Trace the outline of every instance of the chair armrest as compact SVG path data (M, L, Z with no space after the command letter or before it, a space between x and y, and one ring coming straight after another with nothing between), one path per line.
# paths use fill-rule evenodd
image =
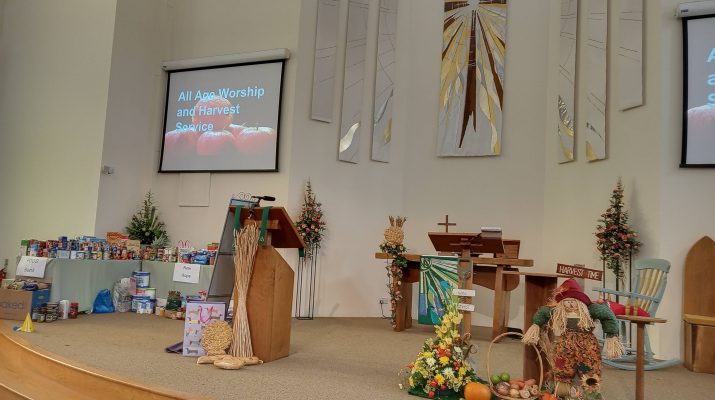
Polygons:
M611 294L621 296L626 296L626 297L630 295L630 292L624 292L606 288L599 288L595 287L597 288L593 288L594 291L599 292Z
M659 300L657 297L648 296L633 292L624 292L611 289L603 288L595 288L592 290L599 292L606 293L618 296L641 299L658 302Z

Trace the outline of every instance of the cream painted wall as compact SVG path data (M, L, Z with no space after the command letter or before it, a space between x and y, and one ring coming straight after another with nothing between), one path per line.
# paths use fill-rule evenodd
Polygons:
M628 111L619 111L614 100L615 89L612 84L618 81L615 57L610 57L608 73L609 77L608 130L608 156L606 160L589 163L585 158L585 141L583 133L586 128L582 112L585 108L585 92L578 95L576 121L577 127L576 162L557 165L558 138L556 112L547 120L544 205L544 264L549 271L554 271L557 263L581 263L596 269L601 269L602 264L595 246L595 230L599 216L609 205L610 194L620 176L624 181L626 207L631 210L630 221L638 232L644 245L636 258L665 258L660 247L661 217L660 179L656 172L661 162L660 119L663 99L660 78L661 54L657 39L660 34L660 24L651 22L660 19L660 7L650 2L646 6L645 94L645 105ZM556 109L557 52L558 45L552 51L549 73L550 82L547 113ZM619 35L618 24L612 23L609 27L609 43L611 47ZM552 18L559 18L559 2L552 2L551 12ZM586 281L587 291L593 299L598 294L589 290L598 282ZM609 18L613 21L617 19L617 7L609 7ZM551 27L551 40L558 40L558 24ZM606 274L608 287L616 286L611 272ZM652 343L659 343L657 328L651 331ZM580 89L586 87L583 74L577 75ZM585 36L580 34L581 49L585 48ZM581 19L585 20L585 7L580 7Z
M657 316L670 320L668 324L650 328L651 342L659 358L681 357L682 283L683 265L688 249L703 235L715 236L715 212L710 201L715 194L712 170L678 169L681 145L682 73L682 45L681 22L672 15L679 1L663 0L659 2L646 2L645 86L646 102L644 106L623 112L617 110L612 101L609 110L609 158L592 164L585 161L583 135L577 135L577 162L557 166L556 117L547 120L544 205L544 250L543 263L552 270L557 262L582 263L600 268L593 232L599 215L609 206L609 195L618 177L622 176L626 191L626 203L631 212L631 221L645 243L637 258L663 258L672 262L667 288ZM556 65L553 61L549 77L549 108L555 99ZM612 56L609 67L610 82L616 82L617 70ZM619 35L617 24L611 24L609 34L612 40ZM558 2L552 2L551 17L558 16ZM551 38L558 38L558 26L551 26ZM578 127L584 130L584 120L576 115ZM582 110L584 96L580 95L577 110ZM609 18L615 18L613 6ZM578 80L583 88L583 76ZM609 287L615 285L611 277Z
M173 60L239 53L278 48L286 48L295 53L298 37L300 2L291 1L225 0L215 0L198 2L187 0L169 0L168 5L168 28L169 38L165 45L168 49L164 54L166 59ZM295 90L296 59L294 55L286 64L284 78L279 161L280 173L233 173L211 174L210 207L178 207L180 191L197 189L190 186L180 187L180 174L152 174L151 187L157 194L161 215L167 224L172 241L188 240L197 247L204 247L208 241L218 241L225 217L226 207L232 194L240 192L273 195L278 199L275 205L288 205L287 191L290 167L291 137L295 131L292 125ZM158 126L152 123L149 133L157 138L154 149L152 168L159 169L161 121ZM163 100L159 100L160 111L153 116L163 118Z
M2 201L0 209L3 237L0 246L0 259L16 257L21 238L52 238L62 234L92 234L94 230L111 57L116 1L67 0L62 2L9 0L3 3L0 41L0 122L0 168Z
M585 137L577 132L585 130L585 120L581 117L585 104L585 92L578 96L576 120L577 128L576 161L558 165L558 142L556 104L557 57L559 29L558 24L552 25L550 35L552 42L557 44L552 47L548 75L550 81L546 112L553 114L547 120L546 130L545 167L546 174L544 210L544 263L548 271L554 271L557 262L581 263L600 269L601 265L595 246L595 230L599 216L609 205L610 193L621 176L625 187L626 205L631 210L631 221L638 231L645 245L638 257L658 257L659 211L660 207L658 175L653 173L658 167L660 160L659 121L657 117L661 106L661 93L659 78L660 51L651 38L659 36L658 24L648 22L646 26L647 48L645 53L646 73L646 102L644 106L623 112L618 110L615 101L609 101L608 118L609 127L608 146L608 156L606 160L588 163L585 158ZM609 99L613 99L613 82L617 82L615 57L610 57L609 70ZM651 21L659 16L659 8L648 5L646 20ZM551 19L558 20L560 2L551 1ZM618 24L610 24L609 44L620 34L617 30ZM577 74L579 88L583 88L585 81L583 74ZM616 20L616 7L610 7L609 18ZM584 35L580 35L580 45L583 50L585 43ZM581 17L585 17L585 7L580 7Z
M7 196L9 186L7 182L9 176L0 170L0 192L0 205L5 205L9 204L9 196ZM5 70L6 50L4 46L0 45L0 82L2 82L2 78L5 74ZM0 44L3 35L4 25L4 14L5 0L0 0ZM5 243L10 246L10 230L2 228L0 231L0 243ZM2 245L0 245L0 262L4 264L4 259L10 257L10 254L5 254ZM0 227L5 227L7 223L5 213L0 212ZM1 166L3 153L0 149L0 164ZM2 143L2 139L0 136L0 143ZM8 247L9 250L12 247Z
M542 2L511 0L509 10L503 156L492 158L439 158L435 156L442 15L440 2L429 0L400 0L392 162L385 164L369 161L370 138L363 137L359 165L337 162L338 121L330 124L309 120L316 0L293 1L165 0L158 2L120 1L115 14L115 1L27 2L0 0L0 186L0 235L0 259L14 256L20 237L91 233L123 228L147 188L157 193L162 215L174 240L189 240L198 246L217 239L229 196L240 191L274 195L295 216L306 178L311 178L330 225L322 253L316 306L318 316L379 316L378 297L386 297L384 265L372 258L390 214L407 215L407 244L414 252L433 252L425 232L439 229L436 224L446 213L459 224L456 229L474 230L487 225L502 226L506 236L522 239L522 256L537 260L534 270L552 272L557 261L600 266L593 235L598 217L608 205L609 194L619 176L623 177L632 221L645 245L639 257L662 257L673 263L670 281L659 315L672 321L653 330L653 342L661 357L680 355L682 266L687 249L703 234L714 235L712 171L677 169L680 146L681 58L680 22L671 16L677 0L646 2L646 106L623 112L609 108L609 159L589 164L583 158L583 137L577 139L577 162L558 166L555 107L559 1ZM273 174L212 174L209 207L178 207L180 192L180 174L157 174L165 78L159 67L161 59L183 59L281 47L292 50L285 75L280 164L281 172ZM476 324L490 324L491 292L478 290ZM521 326L521 288L512 297L512 326ZM368 63L375 63L375 37L369 38ZM115 175L98 176L102 164L115 167ZM365 105L372 94L372 76L366 78ZM369 24L377 25L377 9L372 7ZM609 73L614 83L617 72L612 57ZM611 41L619 35L617 24L611 24ZM341 93L342 73L339 69L336 92ZM30 154L43 154L31 162L23 161ZM577 126L583 130L584 121L577 113ZM42 98L39 115L32 106ZM362 124L369 124L370 112L365 112ZM73 121L80 129L55 121ZM284 253L293 264L295 252ZM340 41L344 41L345 25L341 26Z
M505 237L522 240L521 257L535 259L538 271L548 269L541 261L544 190L544 108L547 68L549 13L541 2L523 1L510 1L508 8L509 18L507 37L504 106L503 153L498 157L442 158L436 156L436 132L438 128L438 97L443 10L440 2L423 0L410 3L409 12L409 27L399 32L410 39L406 42L409 59L400 70L401 83L409 87L405 172L403 191L404 214L409 218L406 227L407 244L411 250L424 253L435 253L426 232L443 230L435 223L443 221L446 213L457 225L452 231L477 231L483 226L501 226ZM478 288L476 315L473 320L475 324L491 326L493 291ZM512 295L510 325L520 327L523 323L523 284Z
M384 264L374 259L374 253L383 239L383 230L390 224L386 216L402 214L403 203L402 199L405 141L409 135L407 110L413 93L406 76L398 76L395 88L395 108L393 112L393 135L391 163L370 162L371 140L367 130L361 132L359 164L352 164L337 161L340 109L339 99L334 105L332 124L309 119L313 69L313 55L317 0L301 1L301 25L296 60L298 64L295 93L295 110L289 186L289 210L294 217L299 213L305 181L310 178L328 220L327 233L321 254L317 286L316 313L320 316L380 316L378 298L387 297L385 286L387 280ZM409 37L401 33L410 28L412 2L400 1L399 6L396 70L406 69L409 58ZM371 100L374 95L374 71L367 74L363 94L363 109L361 125L365 127L372 124ZM366 66L374 66L376 61L376 29L378 21L378 7L372 7L370 11L368 44ZM337 66L344 62L345 24L340 25ZM339 67L336 82L336 100L342 97L343 69ZM341 21L347 21L347 2L343 2L340 11Z
M664 301L660 308L662 317L669 319L670 323L660 327L661 339L659 343L660 351L668 355L679 356L682 340L682 309L683 269L686 255L691 246L705 234L715 238L715 208L712 203L715 196L715 169L678 169L680 160L682 119L682 30L681 21L673 17L673 11L680 2L675 0L661 0L662 11L653 18L661 29L659 41L662 50L661 57L661 70L657 78L662 87L662 101L659 108L662 140L660 171L661 184L659 196L661 200L660 219L661 219L660 246L662 257L671 261L671 271Z
M167 1L120 0L117 4L107 111L102 158L102 164L115 169L112 175L100 175L99 191L95 233L102 236L111 231L122 231L143 200L145 193L150 189L153 176L158 168L154 157L161 140L165 77L160 65L168 51L168 14Z
M476 229L485 225L501 225L506 235L522 239L522 256L536 259L535 271L553 271L557 262L583 263L596 267L600 266L592 232L618 176L623 177L632 221L646 244L639 257L663 257L673 261L673 271L660 315L679 322L682 261L689 245L702 234L712 233L706 199L713 197L706 187L710 171L679 170L680 82L675 77L680 69L680 23L671 17L675 1L647 2L646 22L646 106L623 112L609 108L609 159L594 163L584 162L582 136L577 141L577 162L557 165L556 115L550 116L556 97L556 56L558 49L558 1L551 0L547 8L542 3L513 0L509 5L510 21L508 32L504 154L496 158L447 159L435 157L441 12L438 1L400 1L399 41L393 159L391 164L369 162L369 138L362 141L360 165L336 162L337 122L326 124L308 119L316 0L300 2L211 2L203 6L187 1L169 1L169 59L180 59L287 46L293 53L287 69L283 127L280 174L213 174L210 208L178 208L178 174L153 174L152 188L158 193L163 214L175 239L188 239L199 244L216 238L229 194L242 190L273 194L295 215L306 178L311 178L330 223L321 259L317 304L317 316L369 316L378 314L377 298L385 296L382 264L372 259L388 214L407 214L407 243L414 252L432 252L425 232L437 229L436 223L448 212L460 229ZM674 322L653 331L654 343L661 356L679 355L680 323ZM479 290L477 324L490 324L491 293ZM512 326L521 326L521 289L512 296ZM617 24L611 24L610 40L619 35ZM374 61L374 37L370 41L370 63ZM155 143L153 165L158 164L158 139ZM612 58L609 73L614 83L616 71ZM228 31L204 28L210 26L231 26ZM365 96L373 94L369 76ZM376 9L372 10L370 24L376 25ZM335 93L340 93L341 69ZM584 121L577 116L577 125L583 129ZM344 24L339 37L344 40ZM343 4L341 18L347 14ZM334 115L339 115L336 101Z

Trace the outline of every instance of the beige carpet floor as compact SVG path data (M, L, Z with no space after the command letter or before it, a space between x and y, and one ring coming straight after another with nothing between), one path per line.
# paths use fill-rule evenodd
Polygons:
M109 372L151 384L221 399L414 399L399 389L398 371L413 359L425 338L432 335L433 329L421 326L402 333L392 332L386 320L370 318L322 318L311 321L294 321L290 357L262 365L249 367L236 371L223 371L207 365L195 365L195 358L164 353L164 347L181 339L183 323L151 315L115 314L105 315L81 315L79 319L37 324L33 334L17 333L33 344L54 353ZM715 375L691 373L681 366L646 373L646 400L696 399L715 399ZM634 399L634 372L617 370L605 367L603 391L608 400ZM494 347L494 370L510 372L520 376L522 347L518 342L509 340ZM477 329L477 343L480 347L476 358L478 375L487 376L485 366L488 341L479 338L487 330Z

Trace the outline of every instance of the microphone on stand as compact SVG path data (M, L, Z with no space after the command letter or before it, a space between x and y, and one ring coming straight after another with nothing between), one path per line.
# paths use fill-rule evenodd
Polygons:
M276 199L275 197L271 196L252 196L252 197L260 200L271 201L275 201Z
M260 206L260 202L261 200L270 201L275 201L275 197L273 196L250 196L254 199L257 199L255 203L254 207L258 207Z

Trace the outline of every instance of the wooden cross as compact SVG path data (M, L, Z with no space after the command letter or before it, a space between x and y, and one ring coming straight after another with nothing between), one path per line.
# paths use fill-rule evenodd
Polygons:
M449 231L449 226L456 226L456 223L450 223L449 220L448 215L445 215L445 222L443 223L438 223L437 225L446 227L445 228L445 232L448 233Z

